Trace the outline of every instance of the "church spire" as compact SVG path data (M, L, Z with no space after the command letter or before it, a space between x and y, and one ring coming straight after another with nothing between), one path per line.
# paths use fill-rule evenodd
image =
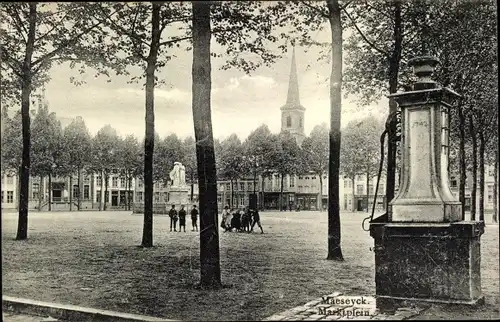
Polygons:
M291 66L289 82L288 93L287 98L286 105L296 106L300 106L299 88L296 62L295 53L295 46L293 46L293 49Z

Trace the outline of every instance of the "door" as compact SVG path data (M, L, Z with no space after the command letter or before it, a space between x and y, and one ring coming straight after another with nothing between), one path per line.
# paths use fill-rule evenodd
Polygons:
M357 211L363 211L363 200L359 199L357 201Z
M118 206L118 196L114 195L112 195L111 204L111 206L115 207Z

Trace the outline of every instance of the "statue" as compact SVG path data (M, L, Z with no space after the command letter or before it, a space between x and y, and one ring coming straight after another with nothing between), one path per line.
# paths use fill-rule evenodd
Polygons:
M169 175L172 182L172 184L170 185L177 187L184 186L186 185L185 178L185 167L179 162L174 162L174 166L172 170L170 171Z

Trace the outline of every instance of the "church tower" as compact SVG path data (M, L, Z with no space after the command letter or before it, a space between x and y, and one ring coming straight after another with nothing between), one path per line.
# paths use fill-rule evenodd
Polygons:
M304 116L305 108L300 103L298 79L295 52L295 46L293 50L289 83L287 98L285 105L281 107L281 131L289 131L295 138L298 144L301 145L305 137L304 130Z

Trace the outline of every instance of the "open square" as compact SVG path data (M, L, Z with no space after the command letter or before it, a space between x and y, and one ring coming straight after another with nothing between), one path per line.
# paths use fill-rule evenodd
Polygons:
M344 262L326 261L327 212L263 212L261 216L265 234L251 233L220 232L222 281L225 287L218 291L199 290L195 286L199 279L199 235L195 232L169 232L168 216L154 216L154 237L155 247L150 249L137 247L140 243L143 217L125 212L93 212L55 213L32 212L30 216L29 239L25 241L14 241L17 219L16 213L5 213L2 218L3 294L40 300L183 320L259 320L334 292L340 292L346 295L374 295L374 268L373 239L361 227L361 222L366 213L345 213L341 215ZM438 318L498 318L499 291L498 270L498 225L486 225L481 245L482 263L482 286L486 304L479 309L431 308L423 314Z

